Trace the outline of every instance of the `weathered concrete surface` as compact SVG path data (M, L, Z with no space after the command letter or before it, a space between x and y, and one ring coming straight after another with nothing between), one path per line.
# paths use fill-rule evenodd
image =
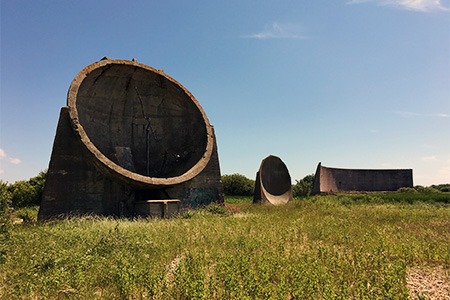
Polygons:
M412 169L345 169L324 167L319 162L315 175L313 190L313 194L326 193L342 191L395 191L402 187L413 187L413 180Z
M223 190L220 180L220 171L214 130L199 103L190 92L175 80L162 72L134 61L105 59L87 66L73 80L68 93L68 106L62 108L54 143L47 179L39 215L40 220L64 214L133 215L134 203L138 201L165 199L180 199L180 207L193 207L223 200Z
M279 157L271 155L262 160L259 171L257 172L255 184L254 196L253 203L260 203L276 205L284 204L292 200L292 191L291 178L288 170L286 166Z
M135 212L137 216L146 216L160 218L169 218L175 216L179 209L179 199L167 199L165 200L155 200L139 201L135 202Z
M92 64L81 71L73 80L68 93L68 103L70 119L75 132L98 166L107 174L130 185L145 187L149 184L162 186L176 184L192 179L202 171L211 157L214 141L213 132L205 113L194 96L175 80L162 72L134 61L105 59ZM120 159L120 149L128 150L132 159Z

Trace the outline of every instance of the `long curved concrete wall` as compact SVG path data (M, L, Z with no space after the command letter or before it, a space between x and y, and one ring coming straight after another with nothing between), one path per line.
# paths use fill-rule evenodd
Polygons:
M351 169L331 168L323 166L319 163L316 171L313 190L314 194L344 191L395 191L402 187L413 187L413 180L412 169Z

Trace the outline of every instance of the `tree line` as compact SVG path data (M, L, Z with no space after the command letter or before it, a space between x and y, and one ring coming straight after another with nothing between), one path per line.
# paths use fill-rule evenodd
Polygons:
M30 206L39 205L42 197L44 187L47 171L45 170L40 172L37 176L33 177L28 180L23 180L17 181L12 184L7 183L0 180L0 194L2 199L2 203L7 202L11 207L16 208L28 207Z
M39 205L42 197L47 170L40 172L37 176L33 177L28 180L17 181L12 184L0 180L0 210L5 211L7 206L15 209L30 206ZM225 196L253 196L255 184L255 180L250 179L241 174L235 173L221 176ZM314 179L314 174L310 174L299 180L295 180L295 182L292 186L293 197L306 197L312 194ZM413 188L402 188L398 192L450 192L450 184L441 184L425 187L418 185Z
M255 185L255 180L250 179L243 175L235 173L237 174L223 175L221 178L224 190L224 194L228 196L253 196ZM296 183L292 185L292 191L294 197L305 197L311 195L314 181L314 174L305 176L302 180L296 180Z

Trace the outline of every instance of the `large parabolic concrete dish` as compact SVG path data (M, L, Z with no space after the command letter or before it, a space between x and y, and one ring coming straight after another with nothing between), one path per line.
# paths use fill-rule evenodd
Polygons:
M271 155L262 160L259 171L257 172L255 185L254 198L254 203L261 203L277 205L285 204L292 200L292 191L291 178L288 170L286 166L280 158Z
M106 215L132 215L135 201L166 199L179 199L183 206L190 207L223 199L214 130L200 104L188 90L164 72L134 61L109 59L105 58L86 67L74 78L68 92L67 106L62 109L56 135L39 218L47 218L59 214L79 214L92 213Z
M69 114L73 126L83 144L104 172L109 173L121 180L136 186L157 185L173 185L192 179L204 169L211 156L213 145L213 137L212 128L203 110L195 98L180 84L172 78L148 66L136 62L124 60L103 60L87 67L76 76L69 89L68 98Z

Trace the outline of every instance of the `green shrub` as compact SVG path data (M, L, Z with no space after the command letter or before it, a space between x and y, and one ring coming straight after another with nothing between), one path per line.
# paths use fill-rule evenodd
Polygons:
M17 208L39 205L42 197L45 181L47 170L41 172L36 176L31 178L27 181L16 181L15 183L8 186L8 189L12 196L11 203L12 207Z
M312 192L314 181L314 174L313 174L305 176L303 179L299 180L301 181L296 180L296 184L292 187L293 196L296 197L301 197L310 196Z
M37 201L36 197L37 197L35 188L27 181L16 181L15 183L9 186L9 189L12 195L12 205L15 209L16 208L24 207L32 205Z
M437 189L432 187L425 187L418 185L414 187L415 190L421 193L438 193L441 192Z
M10 203L11 205L11 194L8 190L8 184L0 180L0 264L4 263L7 252L5 245L5 243L9 238L9 233L11 226Z
M39 206L31 206L29 207L21 208L15 211L15 215L19 218L23 220L24 223L33 223L37 222L38 213L39 209Z
M12 196L9 190L8 189L8 185L7 183L0 180L0 225L2 225L2 229L0 229L1 232L4 224L8 224L10 221L10 208Z
M35 191L35 200L34 204L39 206L42 197L47 173L47 170L43 170L36 176L29 179L29 183L34 187Z
M230 196L252 196L254 191L255 181L248 178L243 175L239 174L234 174L230 175L224 175L221 177L225 195Z
M397 192L402 193L418 193L418 192L415 188L407 187L401 187L403 188L399 188L397 191Z
M431 187L436 189L440 191L441 192L450 192L450 184L441 184L437 185L432 185Z

